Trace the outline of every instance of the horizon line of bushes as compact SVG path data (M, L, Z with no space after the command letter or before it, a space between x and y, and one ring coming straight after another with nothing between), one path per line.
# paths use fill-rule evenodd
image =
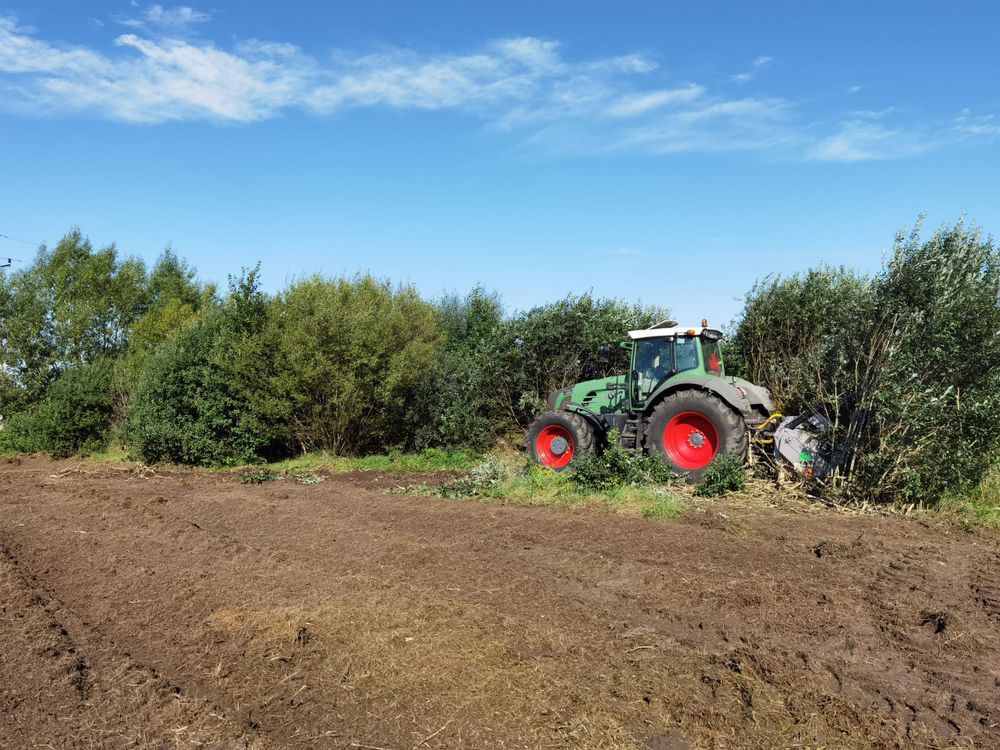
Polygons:
M651 325L669 314L661 308L584 294L509 314L498 295L481 287L427 301L410 285L396 285L368 274L330 279L316 275L293 281L274 295L261 291L258 267L231 277L224 293L198 280L194 269L168 249L149 269L140 259L121 257L114 246L96 250L77 228L51 249L42 247L31 265L0 277L0 449L62 456L99 450L114 440L136 459L202 465L232 465L276 460L317 449L345 455L451 446L488 449L504 434L525 429L553 390L590 375L598 347L629 329ZM626 366L621 356L602 373Z
M601 370L594 370L597 348L668 316L668 309L582 294L510 314L497 294L480 287L428 301L413 288L368 276L300 278L273 295L259 289L259 266L231 278L225 292L198 280L195 271L169 249L150 267L109 247L97 249L75 228L53 248L42 247L31 265L0 277L0 450L67 456L119 443L136 459L202 465L231 465L272 461L319 449L346 456L437 447L491 448L502 435L524 430L552 391L580 380L626 369L623 352ZM768 276L752 286L726 344L727 370L770 388L778 408L787 414L815 408L834 422L833 442L850 445L851 457L825 489L881 501L931 502L972 489L995 464L1000 443L1000 253L990 237L960 221L922 240L919 227L897 236L891 255L876 275L820 265L800 274Z

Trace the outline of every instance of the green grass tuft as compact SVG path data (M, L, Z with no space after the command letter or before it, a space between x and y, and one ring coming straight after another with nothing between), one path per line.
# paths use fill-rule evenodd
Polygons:
M519 463L493 456L487 458L466 475L434 485L425 484L417 487L401 488L397 492L425 496L436 496L451 499L470 499L516 505L550 506L585 506L599 508L617 513L654 518L671 518L679 515L687 508L684 502L668 494L662 485L602 481L597 487L589 479L581 483L574 472L558 473L531 462Z
M673 518L682 514L686 507L685 503L681 500L667 494L655 494L645 502L642 508L642 516L646 518Z
M280 476L267 468L252 468L241 471L237 476L237 480L243 484L261 484L278 480Z
M1000 530L1000 466L991 470L984 478L976 488L963 495L946 497L941 503L940 510L953 515L964 525L977 526L984 526Z
M282 473L311 472L325 470L335 473L343 473L353 471L376 471L405 473L412 472L457 471L470 471L482 461L482 455L471 451L456 449L430 448L418 453L391 452L387 454L358 457L344 457L322 452L312 453L269 464L271 470Z

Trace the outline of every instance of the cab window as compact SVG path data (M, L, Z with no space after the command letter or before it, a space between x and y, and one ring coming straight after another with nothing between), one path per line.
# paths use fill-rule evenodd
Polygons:
M633 363L634 378L633 391L633 402L642 404L657 386L661 382L671 375L673 371L672 352L674 344L673 339L643 339L635 342L635 353Z
M677 338L675 353L676 365L676 372L682 372L687 370L696 369L698 366L697 343L694 337L686 336Z
M724 375L720 345L718 341L702 340L702 354L706 373L720 376Z

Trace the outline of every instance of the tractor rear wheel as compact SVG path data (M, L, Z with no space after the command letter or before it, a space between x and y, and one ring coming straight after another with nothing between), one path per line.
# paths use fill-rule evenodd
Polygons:
M574 413L565 411L548 411L538 416L527 433L527 451L535 461L556 471L561 471L570 468L575 458L593 453L595 444L594 431L585 419Z
M717 397L704 391L684 390L668 395L654 407L647 425L645 443L647 452L658 457L690 483L697 483L703 478L706 470L717 456L731 454L745 456L748 445L748 431L741 416Z

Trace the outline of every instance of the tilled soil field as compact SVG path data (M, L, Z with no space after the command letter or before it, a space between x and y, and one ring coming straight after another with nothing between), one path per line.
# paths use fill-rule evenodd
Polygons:
M347 477L305 487L288 480L253 487L210 473L130 471L34 458L0 464L0 748L54 747L353 748L391 750L434 748L849 748L1000 747L1000 547L997 536L903 519L846 515L790 502L782 510L716 500L673 521L633 519L594 511L511 507L385 494L396 477Z

